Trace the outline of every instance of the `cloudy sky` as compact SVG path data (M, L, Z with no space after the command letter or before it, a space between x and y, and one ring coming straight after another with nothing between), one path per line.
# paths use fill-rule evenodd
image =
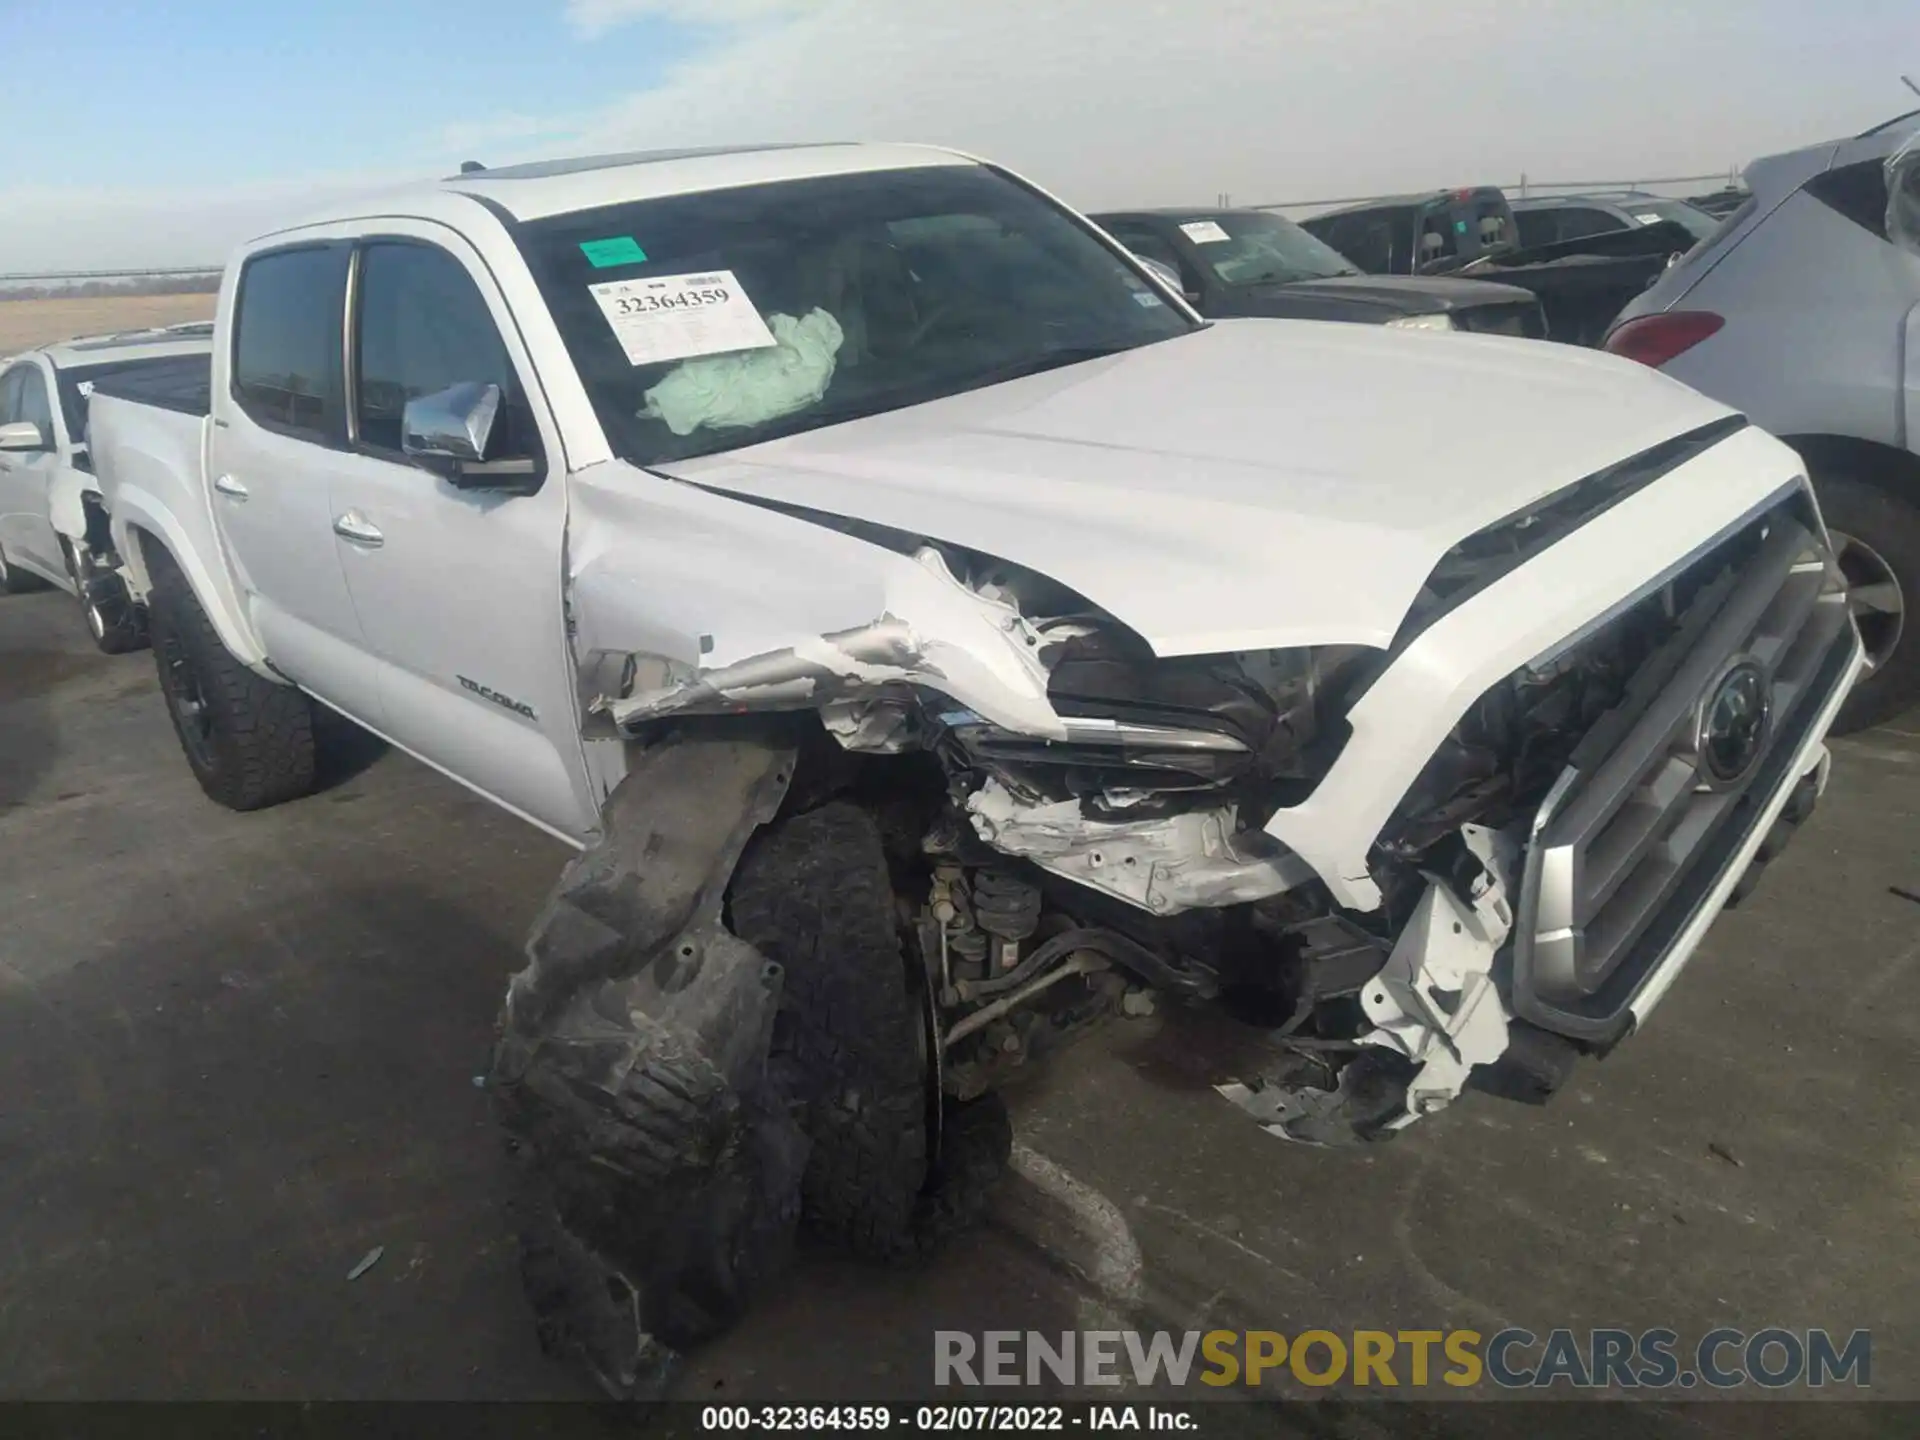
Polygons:
M1454 184L1702 173L1865 127L1917 103L1898 76L1920 73L1920 12L1910 0L1083 0L332 0L327 5L263 6L256 0L0 0L0 121L12 140L0 186L0 272L195 263L220 259L234 242L332 195L447 172L469 157L493 162L600 150L763 140L875 138L932 141L992 155L1085 207L1232 199L1254 203Z

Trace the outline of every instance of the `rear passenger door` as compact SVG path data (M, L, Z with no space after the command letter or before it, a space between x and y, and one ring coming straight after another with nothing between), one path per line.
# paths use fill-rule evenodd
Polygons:
M331 705L377 730L384 726L374 668L343 574L332 531L331 473L347 450L343 349L346 284L351 246L325 241L258 253L245 260L233 312L228 397L216 397L208 463L212 510L227 546L251 621L273 666Z
M394 232L362 240L355 257L349 393L350 450L336 459L332 489L339 556L379 669L387 732L396 742L525 816L570 838L584 838L597 826L597 809L588 786L563 604L566 486L559 439L509 311L482 259L458 236L429 222L393 222ZM503 400L485 458L493 468L519 466L515 490L463 488L401 453L405 402L467 382L498 385Z

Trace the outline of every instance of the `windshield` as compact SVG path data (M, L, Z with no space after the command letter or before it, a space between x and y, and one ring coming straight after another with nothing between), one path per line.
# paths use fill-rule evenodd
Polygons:
M1231 212L1187 219L1179 225L1203 263L1223 285L1234 286L1289 282L1361 274L1344 256L1296 224L1277 215L1261 212Z
M654 199L526 223L518 239L616 454L644 466L707 454L918 403L1177 336L1196 328L1127 263L1072 215L998 172L979 165L940 166L806 179Z
M1683 201L1654 199L1650 200L1635 198L1623 204L1639 224L1648 225L1664 221L1671 221L1682 225L1698 240L1705 240L1716 232L1722 222L1711 214Z

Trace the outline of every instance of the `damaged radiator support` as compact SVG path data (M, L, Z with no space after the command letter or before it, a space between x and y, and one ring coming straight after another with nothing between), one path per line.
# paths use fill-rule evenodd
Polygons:
M1273 1074L1216 1086L1218 1092L1277 1137L1316 1145L1336 1145L1383 1137L1447 1106L1462 1093L1476 1067L1494 1065L1507 1050L1510 1017L1494 976L1496 960L1511 931L1514 916L1509 890L1518 848L1510 838L1479 826L1466 826L1459 837L1475 864L1461 894L1452 879L1433 875L1381 970L1360 988L1360 1001L1371 1028L1358 1035L1359 1057L1347 1065L1332 1088L1297 1083L1294 1065Z

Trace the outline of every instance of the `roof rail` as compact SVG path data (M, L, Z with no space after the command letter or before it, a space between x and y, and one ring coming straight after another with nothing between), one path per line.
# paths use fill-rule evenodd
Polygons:
M1920 118L1920 108L1895 116L1890 119L1868 129L1853 138L1865 138L1882 133L1905 121Z

